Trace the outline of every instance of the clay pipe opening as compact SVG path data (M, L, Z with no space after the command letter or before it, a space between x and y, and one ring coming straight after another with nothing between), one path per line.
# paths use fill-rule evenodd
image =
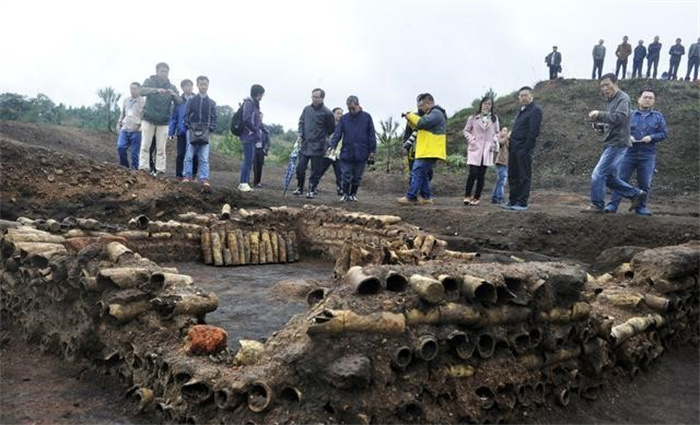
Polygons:
M408 278L402 274L398 272L394 271L388 271L386 278L386 290L393 292L402 292L406 290L408 286Z
M425 361L430 361L434 359L437 355L439 351L439 347L437 339L432 335L425 334L419 337L416 342L415 347L415 351L416 357Z
M449 334L447 338L451 346L454 347L456 353L459 358L463 359L467 359L471 358L476 348L475 340L469 338L465 332L459 331L454 331Z
M491 333L486 332L479 335L477 341L477 348L479 356L484 359L492 357L495 351L496 345L496 341L494 337Z
M317 288L310 291L306 296L306 300L309 307L312 307L323 300L326 294L326 288Z
M447 301L448 300L457 300L460 296L460 290L461 282L459 278L454 276L448 275L440 275L437 280L443 285Z
M479 400L482 408L488 410L494 407L495 403L495 395L493 391L490 387L486 386L481 386L476 389L475 393Z
M263 411L268 408L272 400L272 391L266 383L261 381L257 381L252 384L248 394L248 408L252 411L258 413Z
M461 291L468 299L483 303L495 303L497 299L497 292L495 286L491 283L483 279L469 275L464 275L462 278L462 282Z
M569 403L570 399L570 393L569 389L565 386L563 386L555 388L554 393L555 398L556 402L562 406L566 407Z
M409 365L412 359L413 352L411 348L406 346L401 346L395 350L393 355L392 362L395 367L403 369Z
M136 217L137 227L142 230L147 230L150 219L145 215L140 215Z
M381 280L375 276L370 276L366 275L361 266L354 266L349 269L346 275L347 282L355 288L355 292L361 295L370 295L379 293L382 288Z
M280 398L283 402L291 404L301 403L302 399L302 395L301 391L297 388L293 386L286 386L282 388L280 394Z

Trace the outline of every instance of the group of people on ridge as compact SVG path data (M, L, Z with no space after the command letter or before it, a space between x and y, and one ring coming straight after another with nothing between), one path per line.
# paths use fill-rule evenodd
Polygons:
M615 53L616 59L615 74L618 79L625 79L629 57L632 56L632 78L642 78L643 61L647 60L646 78L656 78L658 65L662 47L659 36L655 36L653 42L649 44L648 48L644 46L644 40L639 40L637 46L633 49L626 36L624 36L621 44L617 46ZM669 68L667 72L662 73L661 79L676 80L682 56L686 54L681 38L677 38L674 45L669 49ZM684 80L689 81L693 72L692 81L698 80L698 68L700 64L700 37L697 42L691 45L688 51L687 73ZM606 48L602 38L592 50L593 64L592 79L600 79L606 55ZM545 58L545 62L549 69L549 79L556 79L561 70L562 57L556 45L553 49Z

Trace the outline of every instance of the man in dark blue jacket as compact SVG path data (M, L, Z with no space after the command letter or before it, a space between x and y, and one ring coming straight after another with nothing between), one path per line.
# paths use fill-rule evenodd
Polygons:
M306 106L303 110L299 120L298 131L299 152L297 170L297 188L292 194L297 195L302 195L308 165L311 161L311 175L309 179L309 190L305 197L313 199L316 194L316 188L324 170L324 157L327 147L328 136L332 134L335 127L335 120L332 112L324 105L325 91L316 87L312 92L312 104Z
M343 142L339 157L341 162L343 195L340 202L357 201L357 192L360 185L367 162L374 160L376 149L376 134L371 115L363 111L356 96L349 96L346 102L349 112L343 116L336 127L330 142L330 148L335 149L342 138Z
M630 123L630 141L632 145L627 151L619 168L618 177L625 182L629 183L633 173L636 169L638 188L647 193L635 207L635 212L640 215L652 215L647 207L648 195L650 190L655 167L656 144L666 139L667 133L665 119L661 113L653 109L656 94L650 89L643 89L638 98L639 109L632 111ZM622 196L618 191L614 191L610 202L605 206L605 212L613 213L617 211Z
M677 75L678 69L681 61L681 57L685 54L685 49L681 42L682 42L681 38L677 38L675 44L671 47L669 51L670 59L670 65L668 73L669 75L669 80L677 80Z
M510 137L510 146L508 164L508 179L510 196L508 204L501 207L504 209L518 211L527 210L531 186L532 166L532 157L536 142L539 135L543 116L541 108L535 104L531 87L526 86L519 89L518 96L521 107L515 118Z
M209 188L209 170L210 134L216 129L217 121L216 102L208 96L209 79L205 76L199 76L197 79L198 94L187 101L185 109L185 126L187 129L187 149L184 162L184 174L183 181L187 182L191 180L193 175L193 157L198 155L199 167L199 180L205 188Z
M182 98L183 102L175 107L171 116L169 125L168 138L171 141L177 138L176 174L176 178L179 180L183 179L184 161L187 149L186 131L185 122L185 115L186 103L190 98L194 97L193 90L193 82L188 79L183 79L180 84L183 91ZM193 168L192 175L197 175L198 167L198 156L193 157Z
M638 45L634 49L633 62L633 69L632 78L642 78L642 73L643 61L647 54L647 48L643 45L644 41L639 39Z
M651 74L655 80L657 73L658 63L660 55L660 51L663 45L659 41L659 36L655 36L653 42L649 44L647 55L647 68L646 77L649 78ZM650 73L653 64L653 74Z

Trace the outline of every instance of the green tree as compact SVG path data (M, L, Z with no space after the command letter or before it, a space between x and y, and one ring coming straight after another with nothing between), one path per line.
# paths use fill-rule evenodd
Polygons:
M106 87L97 91L98 96L102 102L100 105L104 111L107 117L107 130L111 133L113 133L112 128L112 119L115 118L114 114L119 114L118 102L122 95L118 93L111 87Z
M2 93L0 96L0 119L11 120L19 120L31 110L31 103L27 100L25 96L13 93Z
M398 145L397 131L399 123L392 118L394 117L390 117L385 121L380 119L381 132L376 133L384 152L386 164L386 172L388 175L391 171L391 159L395 152L397 143Z

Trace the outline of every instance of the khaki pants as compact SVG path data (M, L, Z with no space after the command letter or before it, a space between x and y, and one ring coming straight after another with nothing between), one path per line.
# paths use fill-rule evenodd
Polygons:
M156 138L156 171L164 173L166 168L166 145L168 134L168 125L155 125L147 121L142 121L141 128L142 136L142 140L139 159L139 170L149 170L149 150L154 134Z

